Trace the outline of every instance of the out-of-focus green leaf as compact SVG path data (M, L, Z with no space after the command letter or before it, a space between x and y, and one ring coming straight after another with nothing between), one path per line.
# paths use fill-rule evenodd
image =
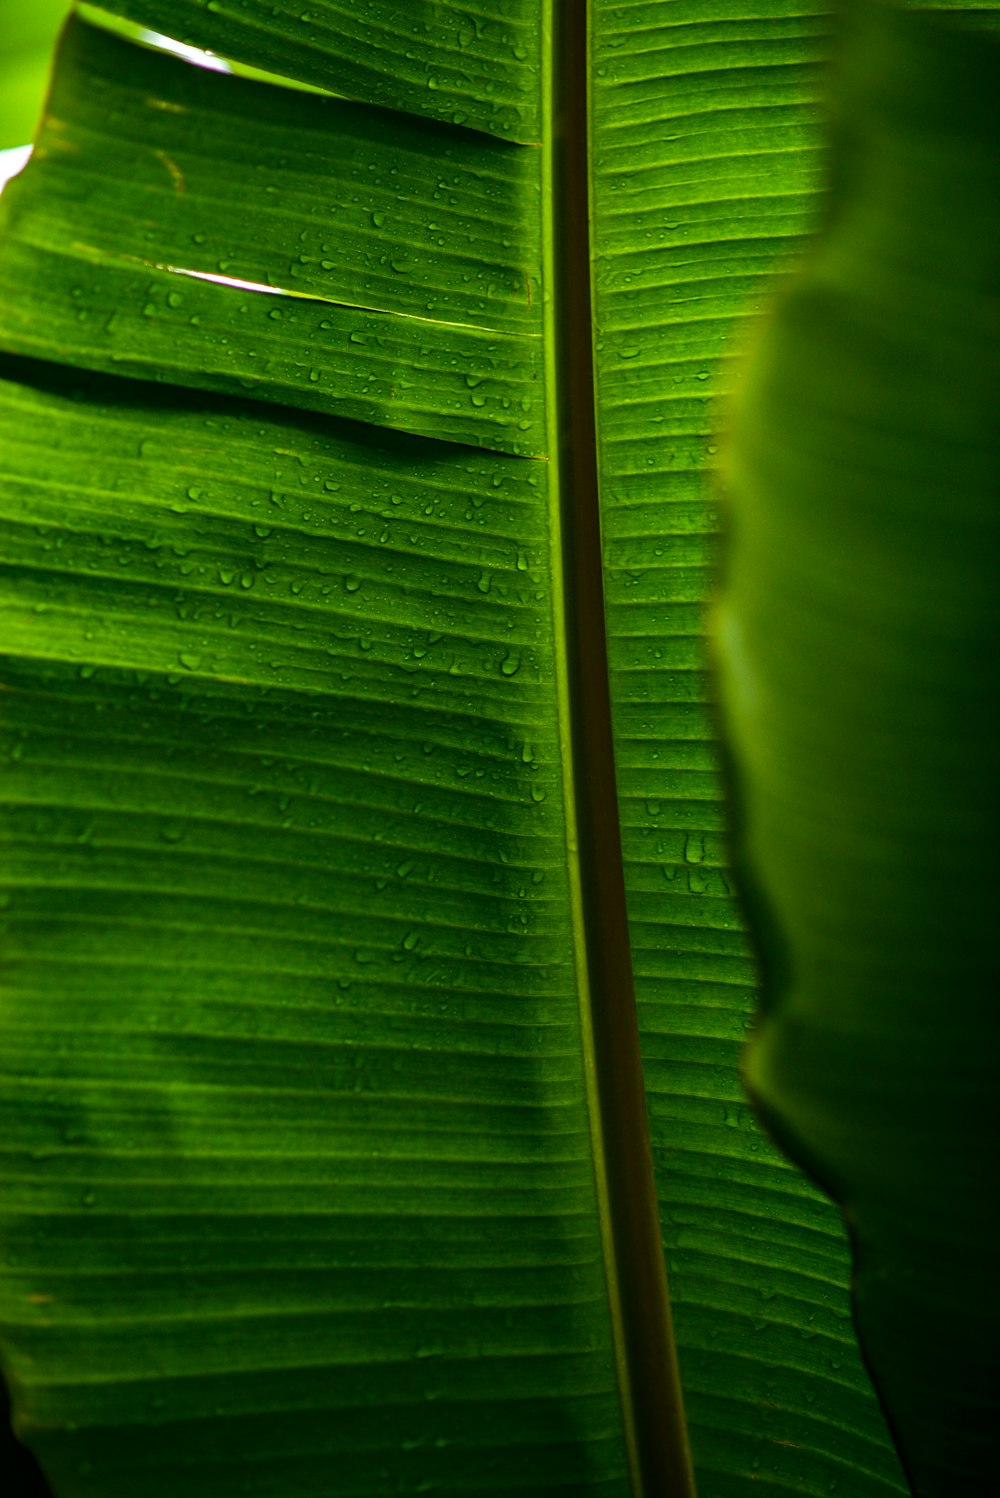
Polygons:
M50 70L53 44L59 27L69 11L71 0L0 0L0 150L27 145L31 140L41 112L46 84Z
M1000 488L1000 49L993 40L865 5L847 6L836 90L835 193L831 223L785 298L745 377L729 476L733 508L718 638L739 795L747 892L757 909L767 975L764 1016L749 1053L748 1080L783 1138L845 1205L857 1256L856 1309L862 1340L918 1493L943 1497L986 1493L996 1478L1000 1417L996 1088L997 792L996 665L1000 642L996 563Z

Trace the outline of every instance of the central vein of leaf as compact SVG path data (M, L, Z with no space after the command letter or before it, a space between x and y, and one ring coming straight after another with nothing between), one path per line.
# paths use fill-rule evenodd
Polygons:
M585 1070L599 1215L626 1447L636 1498L693 1498L694 1490L667 1292L638 1041L615 784L603 599L593 361L590 253L588 83L590 57L588 0L545 0L543 189L546 418L550 459L553 593L568 862Z

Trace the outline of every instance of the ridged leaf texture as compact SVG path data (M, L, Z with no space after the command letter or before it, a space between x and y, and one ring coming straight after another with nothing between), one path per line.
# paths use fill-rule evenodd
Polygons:
M31 162L0 199L3 963L0 996L0 1347L18 1418L60 1498L365 1498L388 1494L690 1494L689 1456L700 1498L831 1494L884 1498L907 1490L849 1318L849 1250L838 1210L762 1133L737 1073L760 982L734 882L705 626L721 521L713 474L740 354L772 292L821 228L831 20L808 4L710 0L409 2L124 0L69 20ZM235 72L208 70L150 45L150 32L229 58Z

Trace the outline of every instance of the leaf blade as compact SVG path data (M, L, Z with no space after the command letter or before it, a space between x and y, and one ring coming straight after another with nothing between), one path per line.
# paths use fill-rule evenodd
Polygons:
M595 34L596 327L602 474L602 521L616 761L637 1000L661 1217L696 1472L711 1492L821 1491L830 1480L873 1495L902 1491L902 1481L847 1321L849 1264L838 1214L785 1161L758 1128L738 1085L738 1055L753 1013L757 970L732 881L714 713L702 640L717 551L716 447L746 325L812 230L819 200L821 150L817 111L830 22L814 9L655 4L647 3L631 29L610 8Z
M982 1276L983 1255L996 1230L991 1187L997 1136L985 1099L992 1089L978 1061L993 1027L985 974L994 884L977 837L996 821L986 664L997 638L994 590L981 561L996 510L995 331L989 313L996 191L996 44L972 31L860 4L847 11L837 80L838 124L834 213L801 278L789 291L748 375L732 469L735 527L719 639L743 815L743 856L769 970L766 1010L748 1059L748 1076L785 1142L850 1213L857 1265L855 1304L859 1331L917 1493L972 1493L990 1480L997 1377L990 1333L995 1304ZM806 688L790 629L825 684L822 698ZM764 559L776 525L783 533L782 550Z

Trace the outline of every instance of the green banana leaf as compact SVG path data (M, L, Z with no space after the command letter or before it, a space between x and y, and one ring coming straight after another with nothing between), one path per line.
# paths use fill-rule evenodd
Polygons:
M977 1496L994 1486L1000 1455L1000 1307L993 1260L1000 1227L996 1076L998 729L1000 482L1000 45L992 38L919 24L875 7L847 8L835 121L836 187L828 230L787 292L745 374L728 477L733 513L717 632L740 830L737 857L764 950L765 1006L747 1058L747 1079L777 1134L847 1208L857 1269L854 1299L858 1330L919 1492Z
M0 370L3 554L0 1344L18 1421L60 1498L475 1494L814 1495L884 1498L907 1489L849 1319L849 1257L839 1212L760 1132L737 1072L760 981L734 888L705 635L720 520L709 479L745 330L821 222L829 19L806 4L708 0L483 0L482 4L123 0L69 21L32 161L0 199ZM971 1437L921 1442L927 1371L886 1389L882 1391L918 1491L955 1493ZM230 77L140 43L142 27L231 60ZM889 27L860 49L891 72L910 45ZM891 1285L867 1316L872 1347L900 1313ZM830 1150L785 1127L821 1176ZM936 1304L930 1354L959 1324ZM776 1115L776 1091L753 1060L750 1079ZM918 1294L940 1257L936 1238L921 1261ZM983 58L989 16L967 14Z

